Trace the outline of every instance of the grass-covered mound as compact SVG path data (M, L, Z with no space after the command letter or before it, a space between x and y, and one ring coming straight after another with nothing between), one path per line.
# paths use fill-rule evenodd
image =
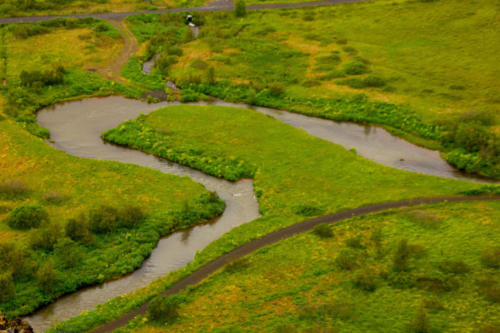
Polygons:
M152 318L139 318L123 332L257 332L314 332L319 331L348 332L493 332L499 326L499 239L500 202L475 202L470 203L449 203L430 206L424 206L350 219L331 227L333 237L321 237L312 232L287 239L231 264L189 291L176 308L175 316L164 325Z
M64 293L72 292L83 286L102 282L107 279L125 274L137 268L151 252L160 236L221 214L224 208L224 203L200 185L190 180L127 164L81 159L56 150L25 131L15 122L3 118L0 122L0 226L0 310L10 316L26 314Z

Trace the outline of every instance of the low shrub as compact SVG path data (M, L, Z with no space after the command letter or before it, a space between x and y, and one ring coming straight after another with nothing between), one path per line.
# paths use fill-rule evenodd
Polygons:
M362 290L369 292L374 292L378 285L378 276L372 270L368 270L366 269L357 273L354 277L353 282L354 286Z
M436 228L440 226L441 220L439 216L422 210L418 210L416 211L412 211L408 213L408 217L410 221L420 225L424 227L431 228Z
M38 205L28 205L21 205L15 208L9 215L7 222L10 227L14 229L25 230L39 227L43 223L49 222L49 217L47 212L42 206Z
M481 256L482 263L486 266L492 268L499 268L500 266L500 247L496 247L498 248L492 248L482 251Z
M178 46L172 46L167 49L168 56L169 55L171 55L179 57L183 55L183 49Z
M322 238L329 238L333 237L333 232L331 228L328 224L324 223L321 223L314 227L313 231L314 233L315 234Z
M335 262L338 267L344 270L352 270L358 267L359 266L357 254L352 250L350 249L342 249L335 259Z
M53 221L47 225L42 228L36 229L31 231L28 236L28 241L31 248L35 250L39 250L52 251L54 248L54 246L57 242L64 234L64 230L58 222Z
M324 211L324 209L316 206L305 204L298 206L294 208L294 213L301 216L309 217L321 215Z
M120 208L118 214L119 212L119 225L128 228L134 227L146 217L143 211L140 207L129 204L127 204Z
M0 302L4 302L8 301L15 296L16 292L15 291L15 287L13 277L11 272L7 271L2 271L4 272L0 272Z
M443 261L438 264L438 267L442 272L452 274L464 274L469 272L470 271L470 267L468 265L461 261Z
M119 213L117 208L106 205L100 205L100 206L90 210L89 215L89 227L92 232L97 233L110 233L116 229L118 225Z
M395 272L393 271L388 274L386 278L389 284L390 285L395 288L402 289L407 289L412 288L416 286L416 278L414 274L407 272L399 271L401 272Z
M204 61L202 59L196 58L198 59L194 59L190 64L191 67L198 70L203 70L207 69L209 65Z
M161 296L161 295L152 299L148 307L147 315L149 320L159 323L166 323L170 322L175 319L178 315L178 310L179 306L186 298L181 295L177 295Z
M386 85L385 81L381 77L374 75L370 75L365 78L350 78L343 80L337 82L337 84L344 85L346 85L352 88L360 89L374 87L382 87Z
M345 46L344 48L343 46L343 51L352 56L356 55L358 52L354 47L350 46Z
M229 264L225 266L224 271L225 271L232 274L233 273L240 272L244 270L250 266L250 262L249 262L248 258L244 257L246 258L241 258L229 263Z
M140 207L129 204L127 204L122 207L116 207L105 205L101 205L89 211L88 222L90 231L97 233L110 233L120 227L131 228L135 226L146 217ZM85 232L84 230L80 230L80 234Z
M66 237L62 237L64 238L60 238L54 246L54 254L57 259L60 260L65 267L74 267L78 263L79 263L83 256L83 252L76 242Z
M51 192L46 193L43 195L43 199L46 203L51 204L56 204L54 205L60 204L69 199L70 198L66 195L55 191L51 191Z
M274 96L279 96L283 94L284 94L285 89L282 83L278 82L272 82L268 84L268 86L269 92Z
M393 258L393 270L396 271L406 271L408 268L409 262L410 252L407 240L403 238L398 244L395 252Z
M246 5L245 0L237 0L235 3L234 15L239 18L245 17L247 15L246 10Z
M445 274L438 274L434 273L429 276L421 276L417 277L416 282L416 286L421 289L426 289L433 292L449 292L458 289L460 286L460 282L452 276Z
M20 181L12 180L7 180L0 183L0 198L4 198L9 199L17 198L25 195L29 193L30 189L26 184Z
M63 66L59 66L54 69L50 70L43 71L34 70L36 71L27 71L23 70L20 75L21 85L25 87L34 88L40 89L46 86L58 85L64 82L64 76L66 72Z
M365 248L365 246L362 241L362 237L361 235L357 235L357 236L350 238L346 240L346 245L349 247L357 249L361 249Z
M56 287L58 280L58 272L54 269L54 265L52 260L47 260L38 270L35 275L37 281L41 289L45 292L50 293L54 291Z
M354 61L344 65L344 70L346 74L353 75L359 75L368 72L368 68L367 65L362 62L358 61Z
M431 298L423 301L422 304L426 310L431 311L429 312L433 313L441 311L445 309L444 305L437 299L435 298Z
M412 320L410 324L410 329L409 331L413 333L428 333L432 332L429 319L425 309L424 306L420 306L416 311Z
M68 220L65 226L65 235L74 241L89 245L89 244L93 243L93 238L90 232L88 220L84 214L80 214L78 217L74 218Z
M27 254L25 249L19 246L12 242L2 242L0 245L0 272L11 272L15 277L19 277L25 273L26 265L26 260Z

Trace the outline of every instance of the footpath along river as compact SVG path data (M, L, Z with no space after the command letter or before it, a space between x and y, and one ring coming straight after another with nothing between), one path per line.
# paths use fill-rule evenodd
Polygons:
M158 278L184 266L193 259L196 252L235 227L259 217L258 204L253 192L252 180L246 179L233 183L210 176L196 170L164 160L142 152L106 143L101 140L100 136L103 131L113 128L125 121L173 103L148 104L140 101L113 96L104 98L95 98L64 103L42 110L38 114L38 122L50 130L53 147L79 157L116 161L154 168L163 172L181 176L188 176L193 180L205 186L208 190L215 191L226 203L226 208L222 216L211 223L192 227L188 230L176 232L161 239L152 254L138 270L122 278L84 289L63 297L25 318L38 332L42 332L56 323L77 315L84 310L90 310L112 298L131 292L148 284ZM467 175L455 169L440 157L439 152L419 147L391 135L383 129L375 126L363 125L321 119L283 111L217 101L210 103L194 103L198 105L213 105L243 107L248 107L295 127L303 129L310 134L343 146L347 149L355 148L360 155L381 164L424 174L476 181L488 181L483 179Z

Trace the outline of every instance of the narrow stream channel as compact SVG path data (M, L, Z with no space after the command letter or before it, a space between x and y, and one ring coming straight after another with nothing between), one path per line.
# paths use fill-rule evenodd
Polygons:
M65 103L38 112L38 122L50 130L53 146L70 154L80 157L116 161L154 168L163 172L181 176L188 175L192 180L204 185L208 190L215 191L226 203L226 209L223 215L213 223L197 226L185 231L176 232L162 239L151 255L138 270L120 279L84 289L63 297L25 318L31 323L37 332L42 332L56 323L77 315L84 310L90 310L112 298L131 292L174 270L181 268L194 258L195 253L233 228L259 217L258 204L254 195L251 180L243 180L233 183L212 177L195 170L134 150L104 143L100 138L101 132L115 127L126 120L133 119L143 113L148 113L173 103L150 104L117 96L102 98L95 98ZM341 145L347 149L355 148L359 154L380 164L431 175L478 181L488 181L481 178L470 176L460 172L441 159L438 152L419 147L391 135L383 129L375 126L338 122L306 116L289 112L217 101L210 103L195 103L199 105L213 105L243 107L248 107L305 131L310 134Z

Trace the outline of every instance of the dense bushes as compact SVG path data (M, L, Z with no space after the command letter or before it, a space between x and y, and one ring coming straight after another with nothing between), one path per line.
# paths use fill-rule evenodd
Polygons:
M333 237L333 232L331 228L328 224L324 223L320 223L322 224L318 224L313 230L313 232L317 235L322 238L329 238Z
M366 73L368 70L368 68L366 64L360 61L354 61L344 65L344 70L346 74L353 75L358 75Z
M133 227L142 220L144 219L144 214L139 207L127 205L121 208L117 208L105 205L102 205L89 211L89 227L92 232L97 233L109 233L120 227L124 227L129 228Z
M160 323L165 323L170 322L178 316L178 309L180 304L185 301L185 296L181 294L182 295L162 296L158 296L152 299L148 307L148 318L152 321Z
M240 18L246 16L246 5L245 0L237 0L235 4L235 8L234 11L235 16Z
M15 287L12 275L9 271L2 271L4 272L0 272L0 302L4 302L9 300L10 299L14 296L15 296Z
M15 229L25 230L39 227L43 223L48 221L48 213L42 206L38 205L20 205L13 210L10 214L7 220L8 225L12 228Z
M20 75L20 81L22 86L32 88L43 88L44 86L48 86L60 84L64 83L64 75L66 71L61 65L56 68L51 70L42 71L33 71L29 72L23 70Z

